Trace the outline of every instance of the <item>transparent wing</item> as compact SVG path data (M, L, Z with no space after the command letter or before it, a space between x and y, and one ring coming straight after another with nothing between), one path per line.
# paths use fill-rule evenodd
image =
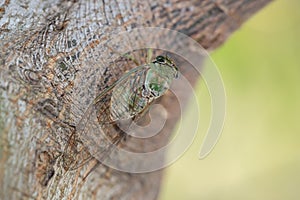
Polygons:
M83 146L88 152L88 156L75 160L80 160L80 163L74 163L71 165L71 169L76 169L84 165L92 159L95 158L100 161L106 158L110 153L120 142L126 135L118 128L117 123L119 119L112 118L111 112L118 110L127 110L126 117L132 118L136 113L130 113L128 106L128 102L126 105L127 98L129 93L134 93L141 85L143 83L144 75L148 69L147 65L143 65L130 70L117 81L101 92L94 100L85 112L83 116L76 127L76 134ZM114 100L112 104L112 96Z

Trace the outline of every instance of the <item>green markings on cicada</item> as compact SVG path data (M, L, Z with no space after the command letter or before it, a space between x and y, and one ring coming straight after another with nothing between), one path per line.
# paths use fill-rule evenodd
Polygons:
M163 90L163 86L157 83L150 83L149 85L150 89L158 93L161 93Z

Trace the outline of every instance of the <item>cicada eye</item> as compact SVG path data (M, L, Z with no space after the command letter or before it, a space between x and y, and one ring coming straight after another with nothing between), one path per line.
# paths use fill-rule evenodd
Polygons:
M161 56L157 56L156 58L156 62L157 61L162 63L165 62L165 57Z

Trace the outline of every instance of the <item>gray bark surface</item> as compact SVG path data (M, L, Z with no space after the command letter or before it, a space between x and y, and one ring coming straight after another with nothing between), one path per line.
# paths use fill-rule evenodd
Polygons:
M267 4L270 0L198 0L186 1L182 0L142 1L125 0L79 1L50 0L38 1L5 0L0 3L0 126L1 133L0 146L0 199L156 199L159 192L162 175L162 171L138 174L125 173L100 165L90 173L86 180L81 180L96 165L94 160L70 171L71 166L90 155L77 137L78 124L93 99L102 90L120 77L127 70L134 66L128 65L108 65L111 54L106 44L107 38L118 31L127 31L141 27L160 27L172 29L183 33L193 38L208 50L215 49L227 39L229 35L253 14ZM159 145L166 142L179 114L171 95L165 95L160 102L171 110L173 118L168 121L161 134L149 142L134 140L123 141L121 145L131 149L148 149L147 145ZM199 78L191 71L185 69L184 73L192 84Z

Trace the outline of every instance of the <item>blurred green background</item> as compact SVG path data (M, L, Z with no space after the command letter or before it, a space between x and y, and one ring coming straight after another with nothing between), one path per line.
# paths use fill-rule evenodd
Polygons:
M227 96L227 112L224 129L217 145L209 156L202 160L198 160L199 152L208 124L209 117L202 118L200 130L195 141L186 153L176 162L166 169L160 200L176 199L199 200L261 200L300 200L300 194L300 61L300 44L299 40L300 34L300 0L278 0L270 4L254 16L232 35L224 45L211 54L223 77ZM209 116L210 112L209 106L209 96L205 88L205 84L201 81L197 87L202 116ZM189 106L183 123L189 124L193 117L193 105Z

